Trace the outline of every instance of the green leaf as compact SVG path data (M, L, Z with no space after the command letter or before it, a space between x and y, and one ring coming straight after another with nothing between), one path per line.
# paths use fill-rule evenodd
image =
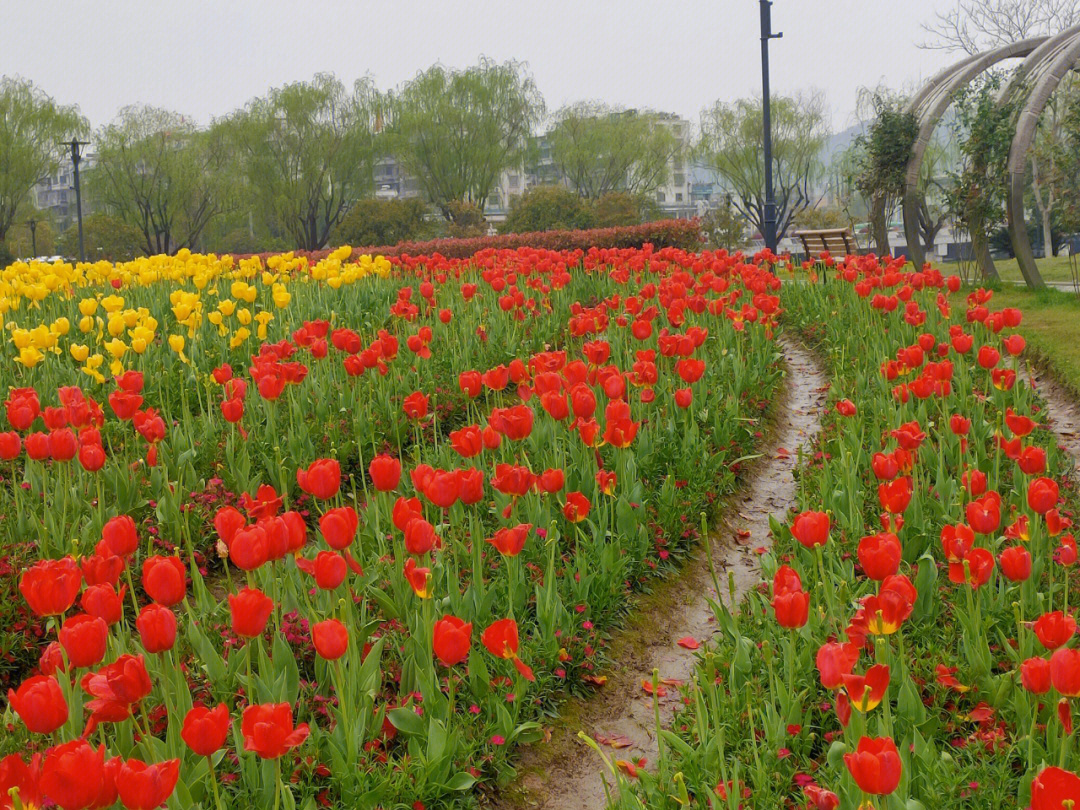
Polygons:
M404 707L399 707L389 711L387 715L394 727L403 733L410 736L422 736L426 731L427 725L424 719L410 708Z
M462 791L467 790L473 786L476 782L476 778L466 772L459 772L452 777L443 787L447 790L452 791Z

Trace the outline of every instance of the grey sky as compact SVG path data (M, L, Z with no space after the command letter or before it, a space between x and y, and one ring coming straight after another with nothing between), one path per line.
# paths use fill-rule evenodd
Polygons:
M755 0L607 0L515 0L459 2L356 2L263 0L62 2L55 0L0 0L0 73L25 76L63 103L77 103L95 127L110 121L121 107L138 101L163 106L207 122L273 87L330 70L347 82L370 73L380 88L395 87L435 61L456 67L475 63L479 56L527 61L550 110L583 98L674 112L697 121L702 108L718 98L729 100L760 92L758 4ZM785 33L771 47L773 93L823 90L836 130L852 123L858 87L885 81L893 87L907 86L929 76L957 56L915 47L925 37L919 26L948 0L778 0L773 8L774 29Z

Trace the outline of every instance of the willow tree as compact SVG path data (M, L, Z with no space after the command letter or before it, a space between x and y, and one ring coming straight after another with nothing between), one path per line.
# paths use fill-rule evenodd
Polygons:
M273 89L265 97L254 99L225 122L231 139L239 146L249 191L264 220L276 223L304 249L314 250L325 246L331 233L354 202L372 192L376 156L376 131L380 121L381 99L369 79L358 80L350 91L331 74L317 74L311 82L299 82Z
M234 198L230 170L230 150L219 128L201 129L191 120L175 112L139 104L124 108L114 122L95 133L96 163L88 173L88 182L94 197L100 205L118 219L142 233L144 250L149 254L174 252L184 248L195 248L203 231L210 222L230 207Z
M504 170L523 167L533 131L545 112L544 101L524 65L514 62L499 64L483 58L478 65L462 70L450 70L438 64L420 73L389 98L389 148L407 172L416 177L429 200L437 206L447 220L453 220L454 203L465 201L483 209Z
M44 176L55 173L65 152L63 142L86 134L89 126L76 107L60 105L30 82L19 77L0 77L0 243L4 241L21 207L28 203L31 189Z
M760 98L749 98L727 104L719 102L702 114L700 139L694 149L699 161L718 175L732 192L732 205L760 231L764 233L765 193L765 163L761 147L762 131L762 106ZM782 238L798 213L816 202L813 188L821 170L820 156L828 135L827 117L819 96L772 97L771 106L773 171L778 238Z
M855 139L858 152L856 184L868 201L870 225L878 255L891 255L888 233L888 220L903 196L907 166L918 132L918 123L914 114L907 110L903 98L899 96L888 96L879 93L873 96L872 103L875 114L865 133Z
M609 192L624 191L634 194L649 194L667 182L672 160L678 156L682 147L682 139L675 136L660 114L648 111L623 110L589 102L582 102L560 109L547 135L553 163L576 190L586 198L597 199Z

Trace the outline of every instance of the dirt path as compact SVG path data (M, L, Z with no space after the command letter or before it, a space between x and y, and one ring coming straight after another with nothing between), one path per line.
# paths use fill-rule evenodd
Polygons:
M629 631L641 636L617 651L622 669L611 673L609 682L589 701L568 704L564 723L551 743L532 747L523 754L518 787L501 798L499 808L542 808L546 810L601 810L606 806L603 779L607 772L599 757L576 737L580 729L597 741L618 741L619 747L603 746L610 759L636 760L644 756L651 767L657 754L652 698L643 691L642 682L651 681L653 668L671 682L661 703L661 721L666 725L680 700L676 682L691 679L696 653L677 644L677 640L689 636L703 643L715 633L715 619L705 596L715 597L703 550L680 581L664 592L662 601L652 605ZM736 601L760 581L758 548L770 545L769 514L781 519L795 504L796 485L793 475L800 449L808 449L819 428L826 379L810 353L793 340L781 340L788 371L784 406L780 408L768 455L760 461L723 522L710 538L722 589L727 589L728 571L734 575Z
M1056 435L1058 444L1068 453L1073 462L1072 474L1075 479L1080 468L1080 405L1072 395L1049 374L1041 370L1029 369L1030 377L1036 390L1046 403L1045 415L1041 415L1035 420L1044 424Z

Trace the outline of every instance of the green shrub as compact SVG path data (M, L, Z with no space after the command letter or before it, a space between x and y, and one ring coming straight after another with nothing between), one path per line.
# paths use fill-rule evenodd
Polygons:
M575 192L561 186L534 186L513 201L507 218L500 228L501 233L522 233L553 230L573 230L593 227L595 218L588 202Z

